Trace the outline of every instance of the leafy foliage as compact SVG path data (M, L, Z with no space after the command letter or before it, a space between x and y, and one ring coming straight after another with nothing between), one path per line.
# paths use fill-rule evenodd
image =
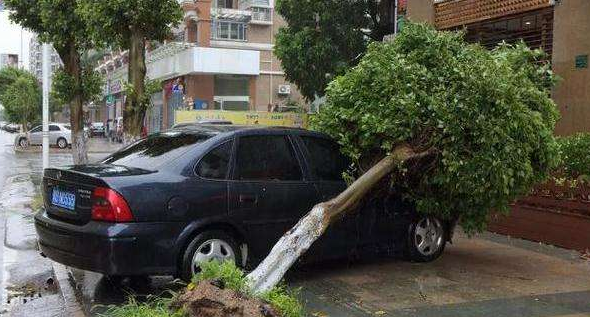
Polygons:
M102 76L91 68L89 67L83 69L82 74L82 78L80 87L76 87L75 82L73 77L61 69L55 72L52 83L52 95L59 103L67 104L71 102L76 95L80 95L83 103L99 100L102 95L102 88L104 84L104 80Z
M41 103L42 99L41 91L35 77L31 74L24 71L23 73L19 73L12 83L8 84L2 91L0 97L0 102L4 108L4 116L10 122L22 124L26 127L28 123L32 123L39 120L41 112ZM2 71L3 74L10 72Z
M562 137L558 139L561 163L560 161L560 167L567 176L571 178L577 178L581 177L585 178L590 177L590 133L579 133L574 135L566 137Z
M171 26L179 23L182 18L182 11L177 0L130 0L126 1L116 0L78 0L80 5L77 11L84 19L88 25L91 37L95 40L96 43L105 46L118 46L125 49L130 47L130 40L134 32L141 32L146 40L151 40L164 41L169 35Z
M301 92L309 100L313 100L316 96L323 96L328 83L336 76L342 74L350 67L356 65L365 51L370 40L380 41L388 33L382 7L389 1L365 0L278 0L276 4L276 10L284 18L288 25L280 29L276 37L275 53L280 60L288 80L296 84Z
M332 82L327 91L327 103L313 121L314 127L335 137L343 147L343 151L363 169L401 144L408 144L418 151L431 151L435 155L401 168L393 176L393 188L415 203L419 212L435 214L445 218L460 218L464 229L468 232L484 230L490 210L506 211L508 203L520 195L527 193L532 185L545 179L557 161L557 145L552 133L558 116L555 104L549 97L549 88L554 80L546 65L540 64L541 52L528 49L524 44L504 45L493 51L465 43L462 33L440 32L422 24L408 24L393 42L371 44L366 55L358 65Z

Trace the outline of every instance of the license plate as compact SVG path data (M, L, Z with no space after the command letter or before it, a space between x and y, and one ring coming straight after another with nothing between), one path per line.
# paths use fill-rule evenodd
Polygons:
M56 206L64 208L70 210L75 210L75 201L76 197L75 194L57 189L58 188L54 188L52 191L52 204Z

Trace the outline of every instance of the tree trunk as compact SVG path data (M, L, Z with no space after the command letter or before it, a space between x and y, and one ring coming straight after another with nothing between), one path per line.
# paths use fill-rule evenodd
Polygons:
M141 134L145 115L147 107L145 92L146 64L145 61L146 57L145 38L142 31L137 29L132 29L131 40L130 38L129 61L128 80L133 90L130 94L128 92L125 106L124 127L125 134L124 138L127 143L130 140L135 140L139 138Z
M68 75L72 76L75 92L73 98L70 102L70 119L72 138L72 150L73 162L75 165L88 164L88 157L87 140L84 134L83 107L82 96L82 72L80 56L75 44L69 44L65 56L61 56L64 62L64 68Z
M390 174L397 165L415 157L420 157L424 154L415 154L409 146L403 145L395 148L391 155L387 156L358 179L349 187L335 198L329 201L318 204L288 232L280 239L262 263L252 272L247 276L252 290L256 293L262 293L271 289L278 284L288 270L300 256L304 254L311 246L326 230L329 226L340 218L345 212L354 210L365 195L386 176Z

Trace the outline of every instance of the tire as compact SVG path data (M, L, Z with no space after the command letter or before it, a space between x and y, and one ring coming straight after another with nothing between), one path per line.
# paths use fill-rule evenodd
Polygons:
M64 148L68 147L68 143L66 139L64 138L59 138L57 141L57 146L61 149L66 149Z
M199 257L203 260L209 261L214 260L222 261L227 260L232 261L238 266L242 262L240 250L234 238L223 231L206 231L197 235L189 244L186 249L183 256L179 274L182 280L189 282L194 274L197 274L200 270L197 263ZM214 247L216 244L218 248Z
M24 149L28 147L29 143L27 139L23 137L19 139L18 144L20 147Z
M433 261L440 257L444 250L446 245L447 229L444 225L444 223L437 218L428 216L429 217L421 217L414 221L408 228L407 249L407 255L410 261L424 263Z

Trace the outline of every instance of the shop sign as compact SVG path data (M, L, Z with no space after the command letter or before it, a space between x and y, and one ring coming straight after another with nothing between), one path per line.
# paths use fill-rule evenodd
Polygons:
M233 111L211 110L179 110L175 112L175 124L183 123L187 123L205 120L221 120L230 121L236 125L251 125L274 126L297 127L307 127L307 115L298 113L257 112L253 111Z

